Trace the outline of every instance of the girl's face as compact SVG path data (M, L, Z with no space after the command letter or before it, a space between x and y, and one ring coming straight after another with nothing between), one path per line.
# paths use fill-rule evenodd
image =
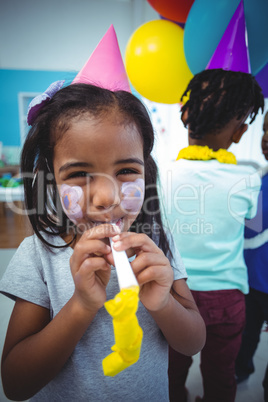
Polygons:
M107 112L104 118L95 118L89 115L85 115L72 121L70 127L56 145L54 149L54 172L63 208L66 214L78 227L79 234L94 226L104 223L113 223L119 226L122 231L127 231L138 215L143 203L144 193L144 168L143 143L140 134L134 124L123 125L121 116L113 112Z

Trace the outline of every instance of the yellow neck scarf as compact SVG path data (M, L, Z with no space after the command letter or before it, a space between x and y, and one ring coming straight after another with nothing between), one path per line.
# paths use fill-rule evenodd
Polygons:
M215 159L219 161L220 163L237 164L236 158L234 154L230 152L229 152L225 149L220 149L217 151L215 151L207 146L190 145L188 147L181 149L178 155L176 160L182 159L195 160L208 160Z

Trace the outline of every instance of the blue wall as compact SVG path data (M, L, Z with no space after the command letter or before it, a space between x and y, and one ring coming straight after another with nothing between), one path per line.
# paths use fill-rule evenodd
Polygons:
M51 83L57 80L66 80L66 84L71 83L77 72L49 71L12 70L0 69L0 86L1 90L0 99L0 141L2 141L4 146L20 146L19 108L18 103L18 92L44 92Z

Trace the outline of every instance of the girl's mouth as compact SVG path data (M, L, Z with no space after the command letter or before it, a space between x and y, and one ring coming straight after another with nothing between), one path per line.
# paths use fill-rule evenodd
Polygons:
M104 224L112 224L118 226L122 232L123 226L123 218L119 218L119 219L108 221L94 221L92 220L91 222L93 227L98 226Z

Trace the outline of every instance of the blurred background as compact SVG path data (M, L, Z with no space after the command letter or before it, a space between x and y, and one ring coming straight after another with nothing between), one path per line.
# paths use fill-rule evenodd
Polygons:
M223 20L222 3L230 3L226 9L226 25L240 0L218 0L219 10L213 8L213 0L204 0L170 1L183 5L184 13L181 17L184 22L171 24L176 27L175 34L168 31L163 17L151 6L162 1L132 0L45 0L9 0L0 4L0 140L0 160L2 164L15 165L19 163L20 150L28 129L26 122L26 115L29 102L36 94L44 91L54 80L63 79L69 84L84 64L112 23L116 32L123 59L126 60L126 52L128 43L132 37L137 38L136 44L132 43L128 50L128 72L135 84L134 92L143 99L149 110L161 145L156 152L160 162L175 158L180 148L187 144L186 132L180 121L180 97L192 75L190 69L185 64L185 53L191 65L193 73L206 67L192 61L192 55L198 53L193 40L211 31L221 36L216 18L210 15L221 11L221 21ZM260 116L240 143L230 150L241 159L251 159L261 164L265 163L261 153L259 139L261 135L262 120ZM154 73L161 73L160 67L165 67L165 62L170 67L159 76L155 76L154 92L170 92L164 79L169 75L173 83L179 77L177 96L168 104L160 101L154 102L155 93L149 93L149 98L144 95L143 86ZM144 55L144 62L140 73L138 63L130 57L139 47L138 39ZM148 56L150 51L142 49L143 42L151 40L147 47L155 47L156 59L151 62ZM151 21L157 21L158 25L152 26L138 34L138 30ZM202 23L202 18L207 28L196 33L192 27ZM196 4L203 10L195 24L196 14L199 10L192 10ZM252 13L250 8L252 0L245 0L245 10ZM182 45L184 26L188 41ZM211 50L204 46L202 55ZM255 8L262 3L267 0L258 0ZM166 44L164 50L161 41L162 37ZM255 18L259 18L262 8ZM187 19L187 12L191 18L192 12L192 19ZM211 21L211 27L205 20ZM166 86L161 89L161 82ZM261 68L265 64L262 59ZM256 69L260 70L260 63ZM265 76L268 77L268 68Z
M2 157L8 164L15 164L19 162L20 149L28 129L25 118L29 101L36 93L43 92L54 80L65 79L69 84L86 61L112 23L115 27L120 48L123 55L129 38L138 26L151 19L158 18L157 14L146 0L49 0L45 1L39 0L12 0L10 1L1 1L0 8L0 86L1 90L0 101L0 140L2 144Z

